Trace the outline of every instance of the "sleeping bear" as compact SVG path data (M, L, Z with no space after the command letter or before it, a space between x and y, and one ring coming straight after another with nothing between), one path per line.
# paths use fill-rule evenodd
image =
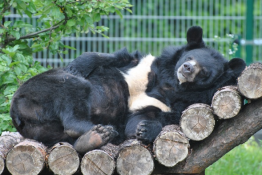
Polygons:
M202 38L202 27L194 26L187 31L187 45L176 47L172 46L165 48L160 56L153 60L146 84L146 91L141 93L151 98L160 101L162 104L156 103L152 105L146 101L141 101L140 109L135 105L131 104L129 108L134 111L128 116L125 133L128 138L136 138L146 142L152 142L159 133L163 126L170 124L179 124L182 113L188 106L197 103L211 104L211 101L214 94L219 88L228 85L235 85L238 77L246 66L245 62L241 59L235 58L228 61L217 51L206 46ZM167 107L162 107L163 103Z
M194 26L187 31L187 44L183 46L166 48L160 56L156 58L151 55L143 55L138 52L130 53L123 49L113 54L99 53L84 53L63 69L53 69L38 75L25 82L17 91L13 97L10 112L14 125L24 137L37 140L49 146L61 141L70 142L78 152L82 153L99 147L109 142L118 144L126 138L136 138L145 142L152 142L165 124L178 124L182 111L188 106L194 103L205 103L210 104L213 95L218 88L236 83L236 79L245 67L244 61L236 58L228 61L216 51L205 46L202 37L202 31L200 27Z
M129 94L128 85L125 80L123 74L128 70L138 64L142 56L139 52L129 53L125 48L113 54L86 52L73 61L66 68L53 69L33 77L20 86L13 97L11 105L10 113L14 125L21 134L26 138L30 138L42 142L47 146L51 146L56 143L64 141L73 144L75 149L80 153L84 153L87 151L101 146L112 140L114 144L123 141L124 137L124 129L128 111L128 102Z

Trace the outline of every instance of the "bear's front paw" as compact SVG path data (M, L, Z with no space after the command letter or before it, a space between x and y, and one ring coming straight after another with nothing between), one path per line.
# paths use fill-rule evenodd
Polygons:
M110 141L119 134L113 128L113 127L108 125L104 126L100 125L95 125L91 130L87 132L83 135L79 137L76 141L74 145L74 148L80 153L84 153L93 149L98 148L104 145Z
M162 128L162 124L160 122L156 121L143 120L139 122L136 129L136 138L143 141L144 142L153 142L154 140L160 132Z

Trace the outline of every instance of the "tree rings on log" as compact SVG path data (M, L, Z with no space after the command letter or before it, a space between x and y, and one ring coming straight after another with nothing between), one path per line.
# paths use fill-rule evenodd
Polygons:
M117 172L121 175L147 175L151 174L154 168L154 163L152 155L146 148L142 146L139 141L135 140L127 140L121 147L117 160Z
M4 170L5 164L5 158L10 149L12 148L24 138L17 132L3 132L0 138L0 173L1 175Z
M26 139L15 146L14 147L7 155L6 162L6 166L9 171L12 175L19 175L23 174L30 175L36 175L44 168L45 162L46 151L46 147L42 144L33 140Z
M2 174L4 170L5 166L5 162L4 159L5 157L3 156L5 155L0 152L0 174Z
M157 137L154 142L154 146L153 148L157 161L161 164L167 167L172 167L176 165L177 163L182 161L187 157L188 153L189 146L189 142L184 133L182 133L179 126L175 125L168 125L163 128L161 132Z
M237 87L233 86L227 86L218 90L214 95L212 101L212 106L214 113L215 114L217 115L219 119L228 119L233 117L237 115L239 112L241 108L242 102L241 97L238 92L237 89Z
M68 143L64 142L62 142L55 144L49 151L50 153L48 157L48 162L49 168L55 173L53 174L65 175L69 175L74 174L77 170L79 166L80 162L78 154L74 148L73 150L73 146Z
M245 69L239 77L238 80L238 89L241 94L249 99L256 99L262 97L262 64L260 63L253 63Z
M85 175L112 175L114 171L115 167L115 165L114 158L104 151L102 150L93 150L91 151L86 153L82 159L81 166L81 172Z
M190 106L184 111L183 111L180 122L180 125L183 132L188 138L197 141L199 141L204 139L210 135L214 129L215 121L214 117L213 112L210 106L203 104L198 103Z

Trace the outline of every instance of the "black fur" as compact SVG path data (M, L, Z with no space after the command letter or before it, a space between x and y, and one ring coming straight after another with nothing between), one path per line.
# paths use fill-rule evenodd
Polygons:
M137 138L146 141L152 142L161 130L160 126L164 126L170 124L179 124L180 118L183 110L190 105L196 103L200 103L211 104L212 97L218 88L228 85L235 85L237 78L244 69L246 65L242 59L236 58L228 61L219 53L216 50L206 47L202 39L202 29L197 26L189 28L187 35L187 39L188 43L184 46L178 47L171 46L166 48L162 53L154 62L152 66L152 70L149 75L149 82L146 91L147 95L158 99L170 107L173 111L169 112L163 112L156 109L152 110L152 107L142 109L130 115L125 132L129 138ZM194 77L194 81L190 82L185 82L180 84L177 75L178 68L182 65L185 67L184 63L191 59L196 61L201 71ZM186 75L187 71L183 73Z
M71 63L65 69L53 69L38 75L30 79L26 82L18 89L13 98L10 112L14 125L17 129L24 137L34 139L42 142L49 146L61 141L66 141L74 144L79 137L93 128L98 124L107 125L112 125L119 134L113 142L116 143L123 141L124 135L124 127L125 121L128 111L128 99L129 95L128 86L123 76L120 71L124 72L130 68L137 65L141 57L140 52L128 53L125 48L113 54L93 53L84 53ZM101 139L105 135L111 137L116 131L105 129L103 134L100 130L96 133L100 133ZM78 150L85 150L78 145L82 144L77 144ZM92 136L88 135L85 137L88 139ZM106 132L113 132L108 134Z

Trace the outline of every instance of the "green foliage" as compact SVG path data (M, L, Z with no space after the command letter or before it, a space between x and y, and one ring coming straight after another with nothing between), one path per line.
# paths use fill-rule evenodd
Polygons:
M261 175L262 163L262 154L261 149L254 140L252 137L250 140L249 140L245 143L233 149L212 165L206 169L206 174L209 175Z
M22 43L16 42L17 43L14 47L8 46L2 49L2 53L0 53L0 132L7 130L11 131L15 131L11 123L11 119L9 115L9 111L12 98L14 93L21 84L28 79L33 76L48 69L41 66L38 62L34 62L31 54L26 54L25 51L28 46Z
M41 66L40 63L33 61L32 53L42 51L46 49L51 53L66 54L68 49L75 49L75 48L65 45L60 41L62 37L74 34L78 35L82 32L88 32L99 33L104 36L103 32L108 30L108 28L104 26L95 26L94 23L100 21L102 15L108 15L111 13L115 12L122 18L121 10L125 9L130 12L129 8L131 6L128 0L89 0L85 1L77 0L46 0L42 1L28 0L2 0L0 3L0 20L5 22L0 24L0 107L0 133L5 130L14 131L9 113L12 98L15 92L20 85L30 78L48 69ZM10 15L10 8L14 8L18 13L22 17L26 15L30 18L37 16L41 27L33 27L28 21L28 23L21 20L13 21L4 21L4 16Z

